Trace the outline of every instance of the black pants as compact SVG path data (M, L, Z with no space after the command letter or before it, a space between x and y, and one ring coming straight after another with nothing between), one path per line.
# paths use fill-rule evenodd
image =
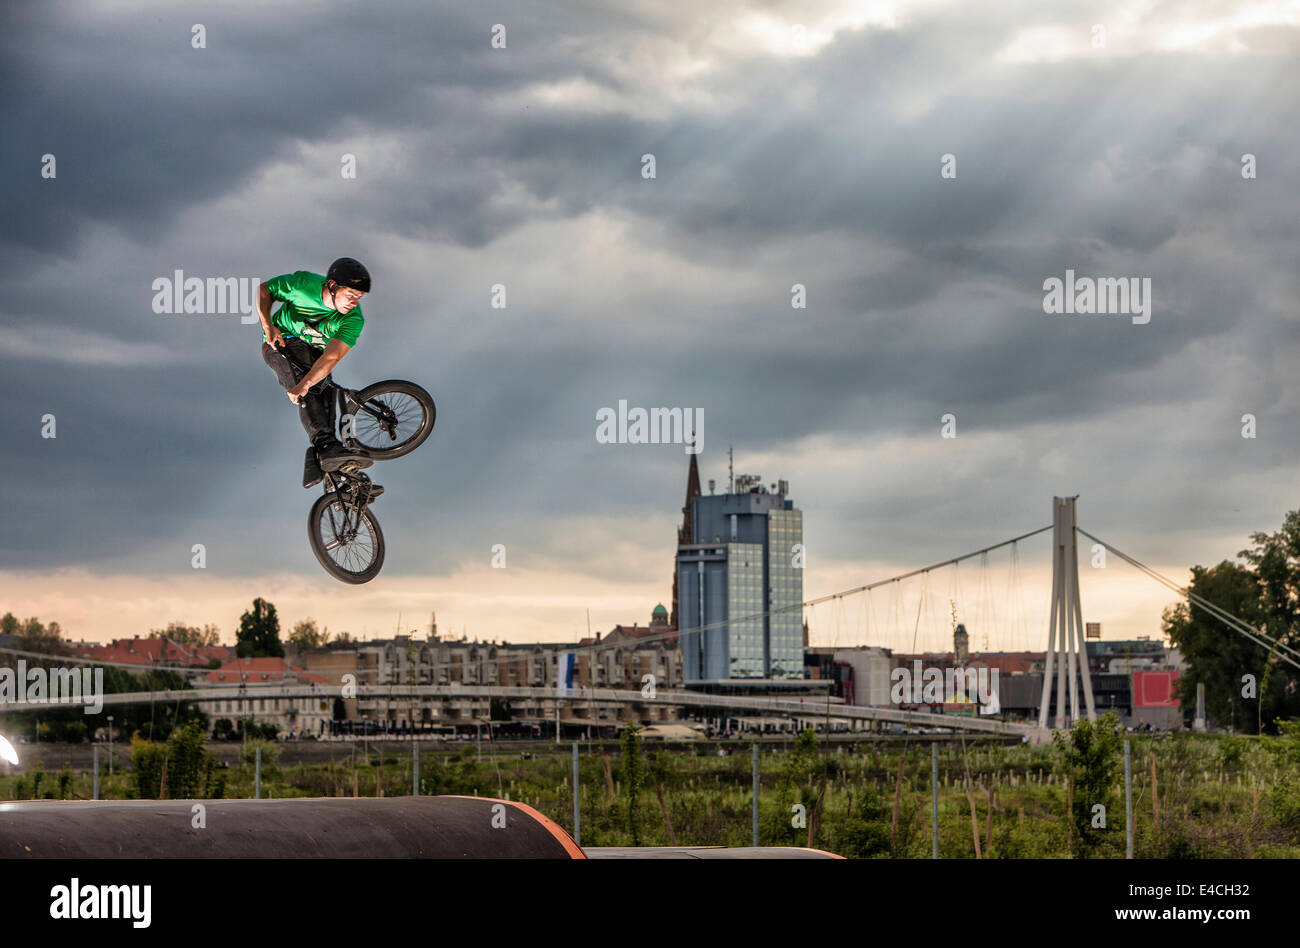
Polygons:
M323 353L322 349L314 347L295 337L284 337L285 347L277 349L264 342L262 346L264 361L273 369L280 384L286 391L297 385ZM334 393L326 387L332 377L328 376L308 390L299 407L300 420L313 446L320 448L335 441Z

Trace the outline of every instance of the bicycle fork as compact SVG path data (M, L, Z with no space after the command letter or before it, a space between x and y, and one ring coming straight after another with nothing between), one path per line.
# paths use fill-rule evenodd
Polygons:
M343 544L353 542L356 538L371 497L372 483L369 476L355 469L347 470L353 465L345 465L340 471L327 473L324 477L325 493L335 493L338 502L326 507L334 540L325 543L327 549L333 549ZM336 513L336 508L342 506L341 513Z

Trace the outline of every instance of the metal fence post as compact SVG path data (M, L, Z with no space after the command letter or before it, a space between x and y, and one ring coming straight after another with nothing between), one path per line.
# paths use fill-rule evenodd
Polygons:
M92 800L99 800L99 748L96 744L93 748L93 768L92 791Z
M938 754L937 743L931 742L932 772L932 859L939 859L938 801Z
M574 841L580 848L581 844L580 817L579 755L579 744L575 741L572 745L572 786Z
M260 745L255 748L255 799L260 799L261 779L261 747Z
M759 745L755 742L752 746L752 846L759 847Z
M1125 809L1126 815L1126 859L1134 859L1134 831L1132 808L1132 783L1131 760L1131 744L1127 738L1124 742Z
M418 741L413 740L413 789L412 796L420 796L420 779L419 756L419 746Z

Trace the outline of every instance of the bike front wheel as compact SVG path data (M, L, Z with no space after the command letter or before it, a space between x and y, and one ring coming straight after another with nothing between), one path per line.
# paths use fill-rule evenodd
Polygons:
M361 585L377 576L383 564L385 552L384 539L377 520L368 508L361 508L341 500L335 491L323 495L316 500L309 514L309 537L313 553L327 572L342 582Z
M351 417L351 440L374 459L390 459L404 456L419 447L429 436L436 421L436 407L433 399L425 389L414 383L402 380L386 380L367 386L357 394L357 405Z

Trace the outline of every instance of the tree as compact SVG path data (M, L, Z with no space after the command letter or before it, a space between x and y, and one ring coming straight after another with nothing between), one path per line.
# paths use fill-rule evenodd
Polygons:
M1198 684L1205 684L1207 711L1211 718L1223 724L1231 722L1234 702L1237 709L1235 716L1239 725L1254 717L1254 701L1242 699L1242 675L1249 673L1259 679L1263 673L1264 650L1207 612L1184 601L1166 608L1162 618L1163 629L1171 644L1181 652L1187 665L1179 681L1180 698L1186 706L1188 697L1194 698ZM1225 560L1213 567L1193 566L1189 590L1252 625L1258 625L1261 619L1256 582L1250 570L1238 564Z
M1273 534L1255 533L1250 536L1255 546L1238 554L1253 565L1258 587L1263 629L1280 645L1295 649L1300 643L1300 511L1291 511L1286 516L1281 529ZM1260 730L1266 717L1271 722L1300 714L1300 677L1294 667L1281 661L1276 646L1268 652L1265 671L1260 681L1257 711Z
M625 802L626 825L631 838L631 845L640 846L639 796L643 785L645 769L641 754L641 742L638 725L629 722L625 727L621 736L621 759L622 779Z
M198 646L214 646L219 645L219 627L209 624L201 628L188 626L181 622L173 621L164 630L152 629L150 635L156 637L167 638L181 645Z
M252 608L241 615L237 639L237 657L284 657L284 649L279 637L279 621L274 605L260 598L256 598L252 604Z
M309 617L296 623L289 637L289 641L301 651L307 651L323 647L329 642L329 633L320 631L314 619Z
M20 622L12 613L6 613L0 620L0 633L18 637L14 647L20 650L45 653L52 655L63 655L70 653L70 648L64 643L61 628L57 622L51 622L47 626L34 616ZM34 664L29 658L28 665Z
M1296 672L1269 651L1224 624L1199 607L1180 603L1166 609L1161 623L1173 646L1180 650L1189 667L1178 684L1184 707L1192 705L1198 684L1205 684L1208 713L1217 723L1245 725L1254 717L1260 730L1279 718L1300 716L1300 689ZM1275 534L1256 533L1251 536L1254 546L1238 554L1249 566L1225 560L1213 568L1192 567L1191 591L1294 649L1300 639L1300 510L1286 515L1282 529ZM1254 677L1254 693L1247 689L1246 675Z

